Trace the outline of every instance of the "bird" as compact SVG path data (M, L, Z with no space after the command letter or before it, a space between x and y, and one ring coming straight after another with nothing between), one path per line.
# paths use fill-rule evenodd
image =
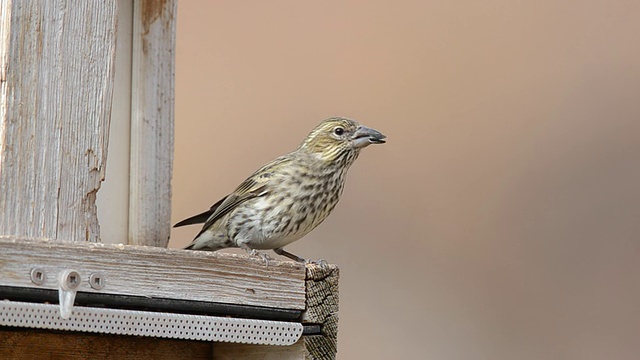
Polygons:
M309 262L303 258L284 250L285 246L302 238L324 221L337 204L342 194L348 169L358 157L362 149L370 145L386 143L386 136L374 129L361 125L355 120L343 117L332 117L322 121L307 136L294 151L279 157L261 167L239 185L235 190L212 205L208 210L176 223L174 227L204 223L203 227L190 244L183 249L190 250L216 251L227 248L242 248L252 256L258 256L267 262L272 258L258 250L272 250L277 254L298 262Z

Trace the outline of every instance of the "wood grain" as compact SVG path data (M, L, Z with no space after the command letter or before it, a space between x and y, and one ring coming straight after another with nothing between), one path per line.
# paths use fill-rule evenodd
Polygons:
M99 241L99 229L96 215L95 196L104 177L113 85L115 47L116 1L99 2L91 1L70 2L63 0L35 0L31 1L2 1L2 24L4 42L0 47L2 63L2 99L0 155L0 233L29 237L40 237L68 239L80 241Z
M173 161L175 42L176 12L177 0L141 0L134 2L133 29L132 102L129 220L129 244L166 247L170 234L171 200L171 182Z
M305 358L305 349L302 341L299 341L293 345L287 346L252 345L233 343L215 343L213 347L213 359L218 360L300 360Z
M307 359L335 359L337 352L338 313L339 297L338 289L339 269L336 265L319 265L311 264L306 266L306 310L303 314L303 323L321 324L321 335L304 336L302 340L305 344Z
M11 1L7 0L0 0L0 172L2 163L4 143L4 136L7 119L6 115L7 109L7 93L8 89L7 82L7 74L9 62L9 48L10 40L11 18Z
M57 276L64 269L74 269L80 273L82 281L78 291L172 299L203 301L243 305L261 306L274 308L303 310L305 306L305 266L291 262L270 261L268 268L261 259L231 254L193 251L136 246L39 240L0 236L0 285L49 289L58 289ZM92 289L87 283L90 273L99 271L105 274L106 286L101 290ZM44 268L47 280L41 285L35 285L30 280L29 274L33 267Z
M11 360L47 360L51 359L78 360L93 360L108 359L129 360L152 359L163 360L186 359L211 359L213 343L197 341L102 334L10 328L0 328L0 359Z

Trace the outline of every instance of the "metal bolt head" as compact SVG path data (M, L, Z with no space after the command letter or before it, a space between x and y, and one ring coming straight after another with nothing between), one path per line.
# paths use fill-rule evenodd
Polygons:
M89 281L90 286L94 289L98 290L103 289L105 285L106 279L103 273L99 272L95 272L95 273L90 274Z
M80 285L81 279L80 275L77 271L73 270L65 270L62 275L62 286L67 290L73 290L77 289Z
M40 285L44 284L45 280L46 280L46 276L45 272L43 268L35 267L37 268L32 268L31 272L30 273L30 277L31 281L35 284Z

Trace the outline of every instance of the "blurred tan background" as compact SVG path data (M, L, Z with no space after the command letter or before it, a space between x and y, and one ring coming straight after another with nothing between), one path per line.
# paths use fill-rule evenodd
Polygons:
M323 258L341 267L339 359L637 359L640 354L640 20L639 1L362 1L291 1L181 1L178 8L176 122L173 207L173 222L207 209L261 165L294 148L321 119L334 115L348 116L387 134L388 144L367 148L352 168L341 203L323 225L286 249L307 258ZM196 226L173 231L170 247L184 246L200 229Z

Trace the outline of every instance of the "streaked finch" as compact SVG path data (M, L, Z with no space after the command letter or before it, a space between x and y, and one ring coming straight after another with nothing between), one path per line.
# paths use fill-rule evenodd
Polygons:
M215 251L225 248L238 247L267 259L266 254L259 253L255 250L273 249L275 253L302 262L306 260L284 250L285 246L303 237L320 224L331 212L341 197L347 172L358 156L361 150L369 145L384 143L386 136L353 120L340 117L334 117L325 120L315 127L297 149L270 162L259 169L243 182L231 193L213 205L206 211L177 223L174 227L200 223L204 223L203 228L185 249Z

